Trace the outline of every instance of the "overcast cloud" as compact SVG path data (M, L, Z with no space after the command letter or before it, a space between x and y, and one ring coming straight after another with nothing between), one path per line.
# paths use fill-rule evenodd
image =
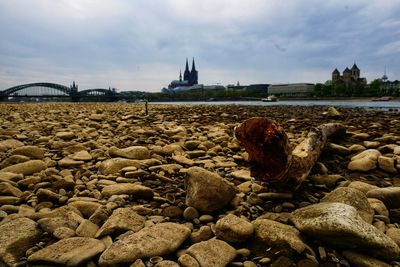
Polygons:
M24 83L45 81L69 85L75 80L81 89L116 87L119 91L132 90L158 91L172 80L178 78L179 70L184 68L185 59L195 57L200 83L209 84L255 83L324 82L330 78L332 70L337 67L340 71L356 62L361 71L361 75L370 81L383 75L385 65L390 80L400 79L400 1L394 0L301 0L150 0L0 0L0 90Z

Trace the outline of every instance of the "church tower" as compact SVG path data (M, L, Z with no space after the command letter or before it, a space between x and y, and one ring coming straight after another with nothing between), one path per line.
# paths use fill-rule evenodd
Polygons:
M195 62L193 57L192 64L192 68L190 74L190 79L189 84L191 85L198 84L198 72L195 67Z
M360 77L360 70L357 66L355 62L354 63L354 64L351 69L351 74L352 78L355 78L353 79L358 80Z
M184 74L184 81L188 81L190 84L190 73L188 65L188 60L186 57L186 64Z

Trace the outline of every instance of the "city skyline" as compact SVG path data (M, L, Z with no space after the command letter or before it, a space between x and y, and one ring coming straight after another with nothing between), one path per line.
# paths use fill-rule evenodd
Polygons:
M167 86L171 80L176 79L186 58L196 58L196 67L200 70L199 84L235 84L238 80L242 84L259 83L324 82L331 79L332 70L350 68L355 60L369 82L383 75L385 68L390 80L400 79L400 16L400 2L387 0L354 1L319 1L315 0L282 2L255 0L251 2L240 0L199 1L189 0L122 1L64 0L60 1L38 0L34 1L22 0L0 1L0 90L25 83L45 81L68 85L75 81L83 88L114 87L120 91L137 90L156 92Z

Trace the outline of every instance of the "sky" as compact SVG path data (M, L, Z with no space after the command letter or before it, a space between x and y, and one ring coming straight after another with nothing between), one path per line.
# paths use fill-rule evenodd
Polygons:
M0 90L22 84L36 82L52 82L70 86L74 80L81 89L114 87L119 91L135 90L157 92L179 76L179 71L184 71L186 57L190 63L194 56L200 84L237 84L269 83L322 82L331 79L331 73L336 67L341 72L347 67L351 68L355 62L369 82L382 76L385 68L390 80L400 79L400 0L394 0L247 0L46 0L0 0Z

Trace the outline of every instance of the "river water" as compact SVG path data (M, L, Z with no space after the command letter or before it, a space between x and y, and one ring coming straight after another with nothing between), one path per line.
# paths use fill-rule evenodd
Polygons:
M273 102L251 101L207 101L169 102L151 102L151 104L178 105L236 105L259 106L324 106L347 107L357 107L380 110L385 111L400 111L400 101L365 101L339 100L325 101L295 100L293 101L281 101Z

